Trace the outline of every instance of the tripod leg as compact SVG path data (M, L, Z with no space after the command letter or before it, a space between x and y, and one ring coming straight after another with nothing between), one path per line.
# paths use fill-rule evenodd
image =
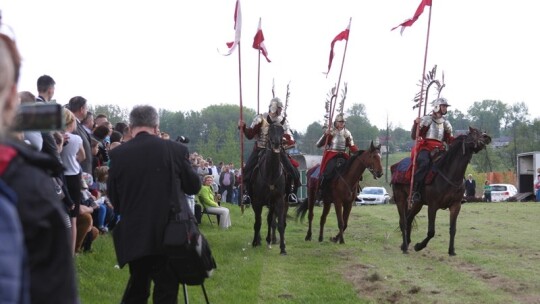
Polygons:
M187 304L189 303L188 295L187 286L186 284L183 284L184 301L185 304Z
M206 291L204 285L204 283L201 284L201 285L205 299L207 304L210 304Z

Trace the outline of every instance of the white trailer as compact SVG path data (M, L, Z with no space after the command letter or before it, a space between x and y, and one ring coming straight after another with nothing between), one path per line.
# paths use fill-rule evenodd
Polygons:
M534 199L534 185L536 180L536 176L540 173L540 151L521 153L517 155L517 168L516 172L517 176L517 185L519 196L523 198L520 200L530 199Z

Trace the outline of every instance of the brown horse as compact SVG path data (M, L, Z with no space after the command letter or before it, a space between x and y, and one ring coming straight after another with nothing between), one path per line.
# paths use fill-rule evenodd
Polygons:
M415 217L424 205L428 205L428 228L427 237L421 242L414 245L415 252L425 248L430 240L435 234L435 224L436 214L439 209L450 209L450 238L448 252L450 256L455 256L454 242L457 218L459 214L464 193L464 174L473 154L477 153L483 149L491 142L491 138L486 134L476 129L469 127L469 132L456 138L450 145L447 152L435 161L432 168L432 181L424 186L421 192L421 203L409 205L408 200L410 187L408 183L403 183L395 179L403 172L398 172L399 163L392 166L392 186L394 197L400 218L399 223L403 238L401 249L403 253L408 253L408 247L411 241L411 227Z
M339 170L334 178L330 181L329 186L322 194L323 210L320 221L319 243L323 240L323 235L324 225L332 203L334 203L338 223L339 231L337 235L330 240L334 242L344 243L344 239L343 235L348 224L348 220L352 207L352 205L358 192L359 182L366 168L372 173L374 178L378 178L383 176L380 151L380 146L374 146L372 141L369 149L365 151L359 151L351 156L343 167ZM313 209L318 188L318 182L313 183L308 183L308 199L297 206L296 213L297 218L299 217L304 218L306 212L309 210L308 218L309 222L309 226L305 241L311 240L312 232ZM314 172L313 168L307 172Z

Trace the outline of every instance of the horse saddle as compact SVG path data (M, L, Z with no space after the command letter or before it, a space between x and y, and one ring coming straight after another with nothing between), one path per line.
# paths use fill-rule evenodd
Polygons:
M339 169L343 167L347 160L345 157L337 155L337 156L329 160L323 173L325 179L329 180L333 179L336 175ZM320 168L320 164L317 165L308 170L306 174L309 178L308 177L307 187L309 188L313 187L318 184L319 180L319 176L321 175Z
M391 172L392 176L391 181L392 184L410 184L412 176L412 161L410 157L408 157L403 159L399 162L391 166ZM424 180L424 184L431 184L436 176L437 175L436 164L436 160L440 159L440 154L436 154L436 159L430 167L426 176Z

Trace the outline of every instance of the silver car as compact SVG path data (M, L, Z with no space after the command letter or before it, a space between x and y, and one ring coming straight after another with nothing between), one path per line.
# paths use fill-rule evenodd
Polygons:
M510 197L514 196L518 193L517 189L514 185L510 184L490 184L491 190L491 198L492 202L496 202L507 201Z
M388 204L390 200L390 196L384 187L364 187L356 199L356 205L365 205L384 204Z

